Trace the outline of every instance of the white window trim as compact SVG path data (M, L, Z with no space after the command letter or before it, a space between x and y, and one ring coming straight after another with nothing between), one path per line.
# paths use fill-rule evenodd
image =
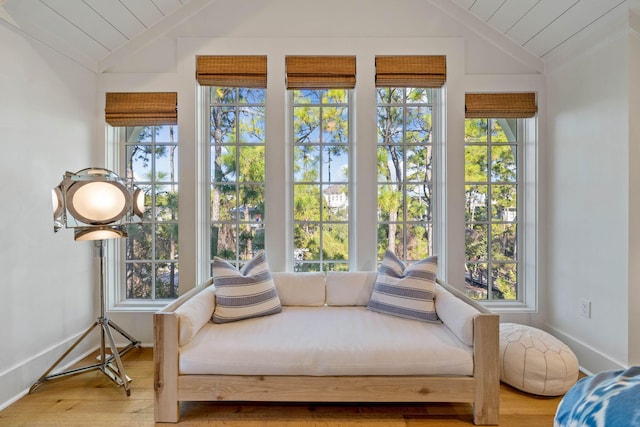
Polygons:
M358 213L355 201L357 197L356 179L358 166L354 152L356 147L355 136L355 123L356 111L354 90L350 88L347 92L348 120L348 166L349 170L348 183L349 199L348 216L348 227L349 231L348 246L348 261L350 270L355 270L356 249L355 245L357 230L355 218ZM295 247L293 228L294 222L294 165L295 161L294 157L295 149L294 145L293 118L294 111L293 90L287 90L286 98L287 124L287 167L288 179L291 184L287 187L288 201L287 216L288 220L286 229L288 233L287 239L290 250L287 254L288 271L293 271L294 260L292 255ZM324 221L310 221L321 226ZM322 260L319 264L323 265L328 261ZM321 182L321 188L327 182Z
M519 273L519 299L515 301L492 300L479 302L492 311L499 313L530 313L537 312L538 306L538 296L537 275L539 263L538 248L538 229L539 213L538 188L539 184L538 175L538 150L537 117L527 119L518 119L520 137L522 137L518 155L520 177L518 179L520 186L518 196L522 202L518 214L518 225L522 234L518 244L522 254L518 263Z

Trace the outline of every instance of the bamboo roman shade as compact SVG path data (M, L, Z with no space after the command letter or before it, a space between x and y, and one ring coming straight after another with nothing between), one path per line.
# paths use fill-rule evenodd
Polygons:
M376 56L375 61L376 72L375 81L376 87L419 87L438 88L443 86L446 80L446 56L442 55L417 55L412 56Z
M267 88L267 56L255 56L197 56L196 61L196 78L200 85L205 86Z
M534 116L537 112L537 107L535 93L530 92L526 93L467 93L465 96L465 118L529 118Z
M351 89L355 87L356 79L356 58L353 56L288 56L285 58L286 72L286 81L287 89L301 89L334 88Z
M132 92L116 93L110 92L106 94L105 117L105 121L113 126L140 126L163 125L177 124L177 92Z

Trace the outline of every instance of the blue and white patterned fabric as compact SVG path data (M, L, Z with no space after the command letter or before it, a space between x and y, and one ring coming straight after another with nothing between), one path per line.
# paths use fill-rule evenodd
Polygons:
M566 394L558 406L554 420L554 427L629 427L640 426L640 366L636 366L620 371L608 371L580 379Z
M373 311L405 318L428 322L441 323L437 315L434 302L438 257L434 255L407 266L391 251L387 250L379 268L375 284L367 308Z
M251 260L247 261L239 272L229 261L214 256L213 268L214 284L216 291L216 304L212 319L214 323L225 323L255 317L271 315L282 312L281 303L268 265L264 251L260 250Z

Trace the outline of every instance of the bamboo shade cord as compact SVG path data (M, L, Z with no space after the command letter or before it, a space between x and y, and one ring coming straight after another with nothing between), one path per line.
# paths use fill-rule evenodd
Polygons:
M251 88L266 88L267 84L267 56L196 56L196 79L200 85L205 86L236 87Z
M537 112L537 107L535 93L530 92L526 93L481 93L473 94L468 92L465 96L465 118L529 118L534 116Z
M420 56L376 56L375 61L376 72L375 83L376 87L419 87L438 88L443 86L446 80L446 56L440 55L433 55L427 56L424 55Z
M351 89L355 87L356 79L356 60L354 56L288 56L285 58L286 72L286 81L287 89L309 89L330 88Z
M126 92L120 93L110 92L106 94L105 117L105 121L113 126L140 126L163 125L173 125L177 124L177 92Z

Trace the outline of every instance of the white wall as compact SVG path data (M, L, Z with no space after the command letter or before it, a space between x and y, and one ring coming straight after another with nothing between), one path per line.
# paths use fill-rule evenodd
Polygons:
M629 337L638 331L629 321L638 314L638 305L630 302L630 280L637 282L634 271L638 260L630 257L630 252L638 243L638 233L631 234L630 229L637 213L630 210L630 203L638 198L629 199L631 186L637 194L637 183L631 180L631 170L637 169L640 153L637 148L630 149L629 121L638 120L629 116L629 81L638 78L629 75L628 15L625 10L595 28L593 34L560 59L550 62L547 75L549 156L548 161L548 265L546 286L548 311L546 320L549 328L566 341L576 352L582 366L593 372L625 366L630 362ZM579 300L583 298L591 301L591 319L578 315Z
M0 407L27 389L94 320L94 259L91 243L75 243L71 231L65 230L53 235L51 206L51 188L58 184L66 170L74 171L89 166L94 160L93 114L95 91L95 75L51 51L26 39L21 35L0 24L0 141L3 153L0 157L0 194L3 200L0 218L0 268L2 272L0 322Z

